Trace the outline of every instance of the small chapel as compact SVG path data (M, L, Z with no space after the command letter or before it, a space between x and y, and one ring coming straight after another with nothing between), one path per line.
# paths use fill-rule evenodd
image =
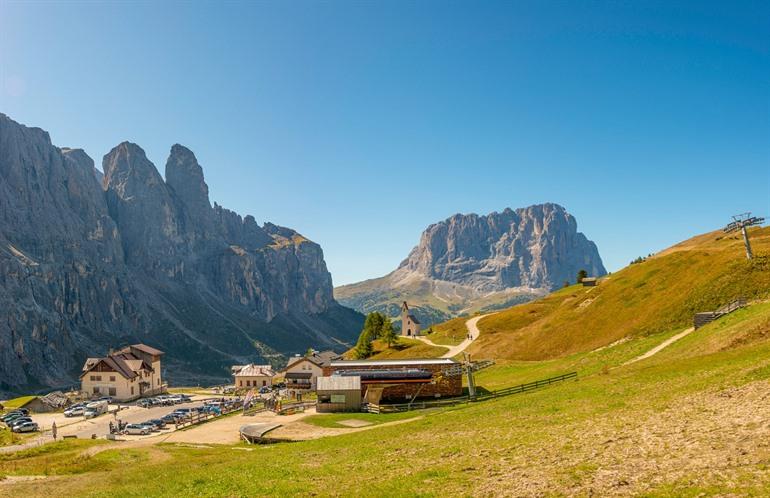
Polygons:
M421 325L417 318L412 314L411 314L407 303L405 300L402 305L401 312L402 325L401 330L401 335L407 337L419 336L421 331Z

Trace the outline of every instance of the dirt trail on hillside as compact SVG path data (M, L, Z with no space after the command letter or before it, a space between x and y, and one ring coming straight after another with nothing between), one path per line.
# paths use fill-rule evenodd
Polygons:
M470 336L456 346L450 346L434 343L422 335L415 338L431 346L448 348L447 352L440 356L440 358L453 358L467 349L479 336L480 332L477 326L478 321L483 318L494 314L496 313L487 313L489 314L480 315L467 320L465 324L469 335Z
M269 437L283 438L298 441L308 440L341 435L384 427L412 422L424 418L423 416L417 416L412 418L354 428L329 428L316 426L302 421L298 421L278 428L268 433Z
M662 350L693 332L695 330L692 326L682 332L673 336L645 353L635 358L630 360L622 365L628 365L648 358L656 354Z

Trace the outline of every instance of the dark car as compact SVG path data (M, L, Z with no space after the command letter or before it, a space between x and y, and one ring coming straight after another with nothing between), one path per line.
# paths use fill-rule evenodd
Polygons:
M19 408L21 409L15 409L2 416L2 420L4 421L8 418L21 415L22 416L26 416L30 415L28 410L24 408Z
M137 406L144 408L149 408L154 405L151 399L142 399L137 402Z
M4 417L2 419L4 423L10 426L13 425L14 421L20 418L22 418L26 417L26 415L20 412L15 412L10 414L9 414Z
M145 425L150 426L154 428L154 430L160 430L166 427L166 423L163 420L159 419L151 419L142 423L142 425Z
M182 417L175 414L168 414L164 416L163 416L161 420L167 424L174 424L178 422Z
M33 421L30 417L26 417L22 416L13 420L9 425L12 428L16 427L22 424L30 422L34 422Z

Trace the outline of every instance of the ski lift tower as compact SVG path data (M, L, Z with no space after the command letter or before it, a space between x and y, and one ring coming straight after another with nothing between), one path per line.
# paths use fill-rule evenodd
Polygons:
M724 232L728 233L741 230L745 244L747 259L751 260L753 257L752 249L751 248L747 230L748 227L763 224L765 220L763 217L752 217L750 212L732 216L733 221L726 226L723 230Z

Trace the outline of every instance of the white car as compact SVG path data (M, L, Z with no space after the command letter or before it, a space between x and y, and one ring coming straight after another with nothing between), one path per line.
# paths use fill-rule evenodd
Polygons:
M149 435L152 431L152 427L141 424L128 424L125 429L125 433L129 435Z
M64 413L65 417L69 417L80 416L84 414L85 408L84 406L74 406L65 410Z
M14 426L12 430L19 433L26 432L33 432L38 431L38 424L34 422L26 422L19 425Z

